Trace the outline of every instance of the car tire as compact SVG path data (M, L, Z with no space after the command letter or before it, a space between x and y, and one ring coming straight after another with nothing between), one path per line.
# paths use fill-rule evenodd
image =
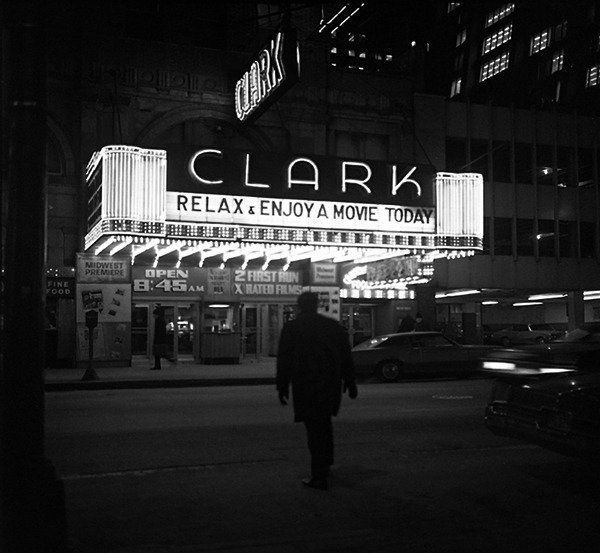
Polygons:
M510 346L511 343L509 338L506 336L505 336L501 338L500 342L502 346L506 347Z
M381 379L386 382L393 382L397 381L400 376L401 372L400 363L394 360L387 360L381 362L378 366L378 372Z

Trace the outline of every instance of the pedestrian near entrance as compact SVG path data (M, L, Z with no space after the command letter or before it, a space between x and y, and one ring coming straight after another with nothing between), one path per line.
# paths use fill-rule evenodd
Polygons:
M311 460L311 477L303 480L303 484L309 487L324 490L328 488L329 470L334 461L334 449L332 419L339 411L343 391L347 390L350 398L354 400L357 396L354 367L347 333L341 325L332 319L317 313L318 293L304 292L298 298L299 313L296 318L285 323L280 336L277 359L276 386L280 403L285 406L289 397L290 383L293 398L294 422L304 422Z
M415 330L415 320L411 315L409 312L401 321L398 330L398 332L411 332Z
M414 330L417 331L426 331L431 330L431 326L424 319L421 313L417 313L415 317L415 321Z
M161 358L168 358L168 345L166 323L164 316L164 308L157 306L153 311L153 315L155 320L154 327L153 352L154 358L154 365L150 370L161 370Z

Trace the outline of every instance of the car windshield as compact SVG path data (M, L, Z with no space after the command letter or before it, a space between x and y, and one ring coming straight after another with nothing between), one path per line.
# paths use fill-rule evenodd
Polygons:
M564 342L581 342L600 343L600 325L596 324L591 325L584 325L581 327L568 332L564 338Z

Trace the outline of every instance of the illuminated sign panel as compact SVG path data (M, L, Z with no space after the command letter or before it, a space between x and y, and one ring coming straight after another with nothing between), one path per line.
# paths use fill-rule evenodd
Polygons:
M298 80L299 70L298 48L295 31L291 28L277 32L259 53L248 69L236 83L235 92L235 110L237 118L242 122L254 119L262 113L282 94Z
M436 219L433 198L435 173L431 167L408 164L391 164L375 161L368 162L316 156L286 156L276 153L231 151L178 146L168 149L166 213L169 220L194 223L238 224L340 230L430 233L435 232Z
M84 246L97 255L103 252L111 256L129 251L133 258L150 250L157 259L177 251L180 260L194 254L200 255L199 266L217 250L234 244L245 262L267 255L265 266L274 258L299 259L301 254L312 259L354 259L372 252L368 261L393 257L398 249L472 250L481 248L483 235L483 180L481 174L436 172L432 167L414 164L266 152L227 150L177 144L167 150L144 150L134 146L105 146L95 154L88 165L87 182L91 194L89 227ZM287 252L259 250L258 243L284 246ZM310 246L310 253L291 251L298 246ZM253 244L254 250L242 249L245 244ZM316 253L312 248L330 248ZM224 241L209 245L205 241ZM227 259L234 256L227 250Z
M211 149L182 145L175 145L167 148L168 165L167 170L167 192L176 192L254 196L275 198L350 201L429 207L434 204L434 187L435 171L433 167L406 163L398 164L375 161L354 160L313 155L293 156L270 152Z

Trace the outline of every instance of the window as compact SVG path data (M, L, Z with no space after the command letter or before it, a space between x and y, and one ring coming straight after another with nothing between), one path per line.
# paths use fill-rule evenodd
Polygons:
M489 13L486 19L485 28L489 27L497 22L502 19L513 13L515 7L514 3L508 3L501 6L495 10Z
M577 257L577 244L576 240L577 236L577 223L574 221L559 221L559 249L560 257Z
M456 40L456 47L458 47L463 44L466 40L466 29L464 29L457 35Z
M494 251L495 255L512 255L512 218L502 218L498 217L494 219Z
M566 37L567 27L567 21L564 21L554 27L554 34L553 39L554 41L558 41L562 40Z
M545 29L545 30L538 34L533 36L530 43L530 56L541 51L548 47L549 43L550 36L549 29Z
M480 82L481 82L496 75L502 71L508 68L509 60L509 53L508 51L488 62L484 63L481 68L480 78Z
M600 65L594 65L588 69L586 76L586 88L592 87L598 85L599 81Z
M510 40L512 36L512 24L506 26L502 29L490 35L485 38L482 50L482 54L486 54L496 48Z
M508 183L511 182L510 159L510 143L507 141L494 141L492 146L493 172L493 179L497 182L504 182Z
M517 256L534 256L534 234L533 219L517 219Z
M527 183L531 184L531 155L532 149L530 144L526 143L517 143L515 145L515 178L518 183Z
M583 187L590 188L593 184L593 150L589 148L579 148L578 153L578 185L581 189Z
M539 256L544 257L551 257L555 255L555 222L552 220L544 220L540 219L538 222L538 233L536 237L539 250Z
M472 172L481 173L485 181L488 177L488 141L480 139L471 139L470 144L471 152L470 150L471 157L470 164L466 165L465 171Z
M454 71L457 72L461 71L463 67L464 61L464 54L462 51L460 54L456 56L454 64Z
M559 50L561 51L554 52L552 58L551 72L552 74L562 70L564 61L564 50Z
M593 258L595 255L595 251L596 233L595 224L591 222L580 222L580 238L581 256L584 258Z
M450 97L453 97L459 94L460 94L461 90L462 78L457 78L459 79L456 79L452 82L451 87Z
M445 150L446 158L446 163L445 165L448 171L457 172L461 172L465 170L466 160L466 141L464 138L454 137L446 137L446 146Z

